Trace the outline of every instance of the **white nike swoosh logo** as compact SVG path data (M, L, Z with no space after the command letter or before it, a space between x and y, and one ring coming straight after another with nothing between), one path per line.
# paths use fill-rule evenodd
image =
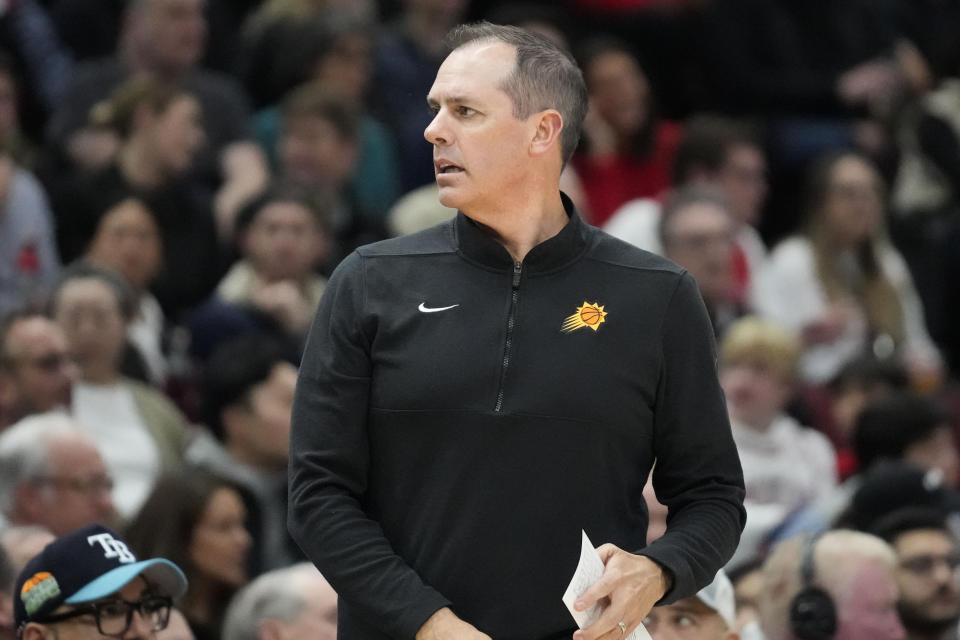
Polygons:
M432 313L439 312L451 309L459 306L459 304L450 305L445 307L433 308L426 307L424 302L421 302L418 308L420 312L427 313Z

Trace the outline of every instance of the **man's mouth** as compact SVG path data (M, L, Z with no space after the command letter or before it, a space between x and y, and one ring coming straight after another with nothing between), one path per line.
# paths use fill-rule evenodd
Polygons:
M437 175L464 172L463 168L451 162L444 160L437 160L435 163L435 171Z

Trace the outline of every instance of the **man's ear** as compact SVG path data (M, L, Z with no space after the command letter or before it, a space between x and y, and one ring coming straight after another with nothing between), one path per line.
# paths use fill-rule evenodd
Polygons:
M38 623L30 622L25 627L21 636L21 640L56 640L56 635L50 627Z
M536 124L537 125L531 142L530 151L532 155L542 155L553 149L555 144L559 146L561 142L560 138L564 123L561 114L557 111L553 109L548 109L538 114Z

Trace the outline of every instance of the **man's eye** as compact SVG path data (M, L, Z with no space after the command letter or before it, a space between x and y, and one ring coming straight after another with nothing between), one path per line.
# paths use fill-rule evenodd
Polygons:
M107 602L99 605L100 616L115 617L125 616L127 608L126 604L122 602Z
M147 612L155 612L164 609L168 604L167 599L160 597L153 597L149 598L145 598L143 602L143 609Z
M475 114L476 112L475 110L469 107L464 106L460 106L457 110L460 116L469 117Z

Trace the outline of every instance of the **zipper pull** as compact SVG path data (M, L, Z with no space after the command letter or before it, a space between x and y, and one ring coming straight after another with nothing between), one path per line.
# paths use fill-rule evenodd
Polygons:
M515 262L514 265L513 275L513 279L512 284L514 288L518 287L520 282L522 270L522 262Z

